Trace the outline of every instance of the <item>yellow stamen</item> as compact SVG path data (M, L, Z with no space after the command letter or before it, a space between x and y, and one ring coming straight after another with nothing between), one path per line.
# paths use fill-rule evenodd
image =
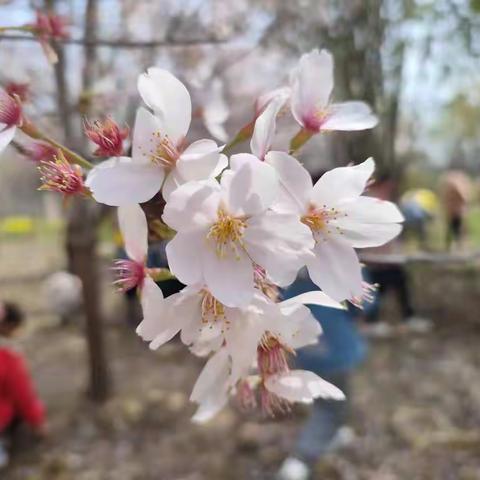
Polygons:
M230 215L221 208L218 210L218 220L210 229L207 238L213 240L216 244L216 253L220 258L224 257L229 249L239 258L239 248L243 248L243 243L242 239L246 224L243 219L234 217Z

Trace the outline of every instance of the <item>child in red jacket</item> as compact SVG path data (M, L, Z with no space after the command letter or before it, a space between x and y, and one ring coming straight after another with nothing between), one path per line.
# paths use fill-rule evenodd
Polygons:
M22 323L23 315L15 304L0 302L0 468L7 466L9 458L7 447L13 432L19 424L25 423L31 427L34 433L40 436L45 436L45 415L44 408L37 396L33 387L27 368L21 355L12 348L9 340Z

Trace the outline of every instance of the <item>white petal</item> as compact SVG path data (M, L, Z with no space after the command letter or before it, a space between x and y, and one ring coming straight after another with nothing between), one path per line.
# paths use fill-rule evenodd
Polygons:
M119 206L137 203L143 203L151 199L159 190L164 178L164 169L152 163L138 163L127 157L118 157L104 161L92 169L89 173L86 181L86 185L92 192L93 196L97 202L112 206Z
M141 207L137 204L120 206L117 210L119 226L123 239L126 252L129 257L139 263L144 263L145 261L148 249L148 227L146 217Z
M191 345L197 338L199 334L199 327L201 324L201 306L202 296L198 293L188 294L184 295L182 290L182 297L181 302L178 302L173 306L176 317L182 323L181 335L180 337L182 342L186 345Z
M247 375L250 368L256 360L256 356L258 344L265 332L260 318L256 315L251 313L247 310L235 309L229 309L229 314L228 319L230 323L229 327L225 332L225 347L228 351L231 357L232 364L231 369L231 375L229 380L233 386L242 377Z
M0 153L4 150L13 139L16 131L16 125L6 128L1 131L0 132Z
M178 171L179 170L175 168L169 172L166 176L165 180L162 187L162 195L165 201L168 202L171 194L180 186L187 182L185 180Z
M279 186L277 174L273 168L265 163L258 160L255 156L246 154L239 154L231 157L231 164L235 166L231 178L227 177L228 181L222 181L223 197L229 212L234 215L253 215L258 214L266 210L273 202L277 195Z
M147 72L139 76L138 83L138 90L144 101L161 119L164 125L165 133L175 143L183 139L187 135L191 120L191 102L190 95L184 84L168 71L155 67L147 69Z
M340 229L345 239L348 240L353 247L358 248L374 247L382 245L393 239L401 232L402 226L396 222L403 222L403 216L399 210L393 203L369 197L362 196L354 201L350 200L339 204L339 208L346 216L341 216L331 224Z
M224 122L229 118L229 109L225 97L223 83L220 78L215 78L211 83L211 87L208 93L208 97L203 107L203 118L205 126L211 135L221 141L225 143L228 139L228 135L224 127Z
M141 293L141 302L143 313L143 319L136 330L137 334L147 341L153 340L159 333L159 325L158 321L163 317L166 306L162 291L151 278L147 276L144 281Z
M199 406L192 418L192 421L196 423L204 423L212 419L220 410L224 408L228 401L228 396L224 393L217 395L212 395L203 401Z
M284 104L289 100L291 93L290 87L280 87L263 94L258 97L255 103L255 109L258 114L262 112L271 101L277 98L281 98Z
M345 396L342 391L332 384L324 380L312 372L304 370L293 370L282 374L270 377L266 380L265 385L268 390L285 399L291 402L311 403L315 398L321 398L339 400L344 400Z
M349 221L356 223L381 224L382 223L400 223L404 221L404 217L396 205L391 202L372 197L362 196L354 200L347 200L338 204L338 208L347 215L338 219L345 223Z
M283 301L279 304L282 309L289 306L301 304L306 305L315 305L338 309L345 309L345 306L331 298L323 292L317 290L303 293L296 296Z
M350 102L338 103L329 105L328 109L327 118L321 125L321 130L334 130L353 131L370 129L376 126L378 122L378 118L373 113L369 105L364 102L358 101L348 101Z
M227 379L230 366L229 357L226 349L222 348L208 360L200 374L193 388L190 398L190 400L200 403L206 398L210 397L212 392L221 391L223 385Z
M284 152L278 152L269 152L266 156L265 161L274 167L278 175L280 184L280 194L275 201L273 208L281 213L296 213L303 214L307 208L313 186L311 177L308 171L293 157Z
M218 209L220 201L220 185L214 180L209 181L195 182L188 182L175 189L170 195L166 204L162 218L165 223L176 231L192 231L206 228L216 221Z
M141 107L137 110L132 143L132 160L145 163L151 162L156 155L156 151L164 133L164 125L160 118L155 116L143 107Z
M202 233L194 232L186 232L188 233L178 232L175 236L166 246L166 254L170 270L181 282L187 285L201 282L203 280L201 266L201 259L199 251L203 246L203 237Z
M300 268L304 266L308 258L312 255L310 251L314 245L313 237L310 229L302 223L297 215L279 214L270 211L263 215L254 217L247 221L247 228L244 234L244 239L249 256L259 265L265 269L274 282L282 286L286 286L294 281Z
M217 170L220 161L225 166L225 158L219 153L224 146L218 146L213 140L200 140L190 145L182 154L178 160L176 167L182 176L186 181L197 180L202 180L213 177Z
M317 182L313 188L311 199L317 206L325 206L329 207L336 206L340 201L348 199L357 199L364 191L368 181L373 173L375 166L374 159L370 158L360 164L355 166L339 167L325 173Z
M275 134L276 122L276 118L280 110L283 106L285 102L283 98L277 97L271 101L260 116L256 119L253 133L250 144L251 152L262 161L270 148Z
M254 292L253 269L251 261L241 249L236 253L232 252L228 252L220 258L216 251L212 241L205 246L201 250L204 277L205 283L212 294L223 304L230 307L246 306L250 301ZM199 255L199 249L196 249L195 254Z
M329 296L333 299L339 301L348 300L361 297L363 293L361 269L357 255L351 246L344 239L329 236L328 240L318 242L314 249L315 257L307 262L308 271L312 281L324 291Z
M291 83L292 91L291 102L292 114L300 125L305 126L309 118L314 118L318 111L322 111L328 103L333 87L333 58L331 54L325 50L319 51L314 49L312 52L302 55L298 65L291 75Z
M387 243L399 235L402 230L402 225L389 223L387 224L359 224L349 223L348 225L342 227L342 232L345 239L355 248L364 248L377 247Z
M315 318L306 306L299 304L290 304L285 307L278 303L279 311L275 316L270 316L266 315L265 325L265 329L271 332L280 340L280 342L291 349L295 349L318 343L318 338L322 331L320 324Z

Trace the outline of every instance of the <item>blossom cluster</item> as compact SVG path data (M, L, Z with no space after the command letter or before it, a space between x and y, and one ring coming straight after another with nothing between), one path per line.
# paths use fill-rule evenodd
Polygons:
M377 119L367 104L357 101L332 103L333 59L329 52L315 50L302 56L290 76L289 85L272 91L257 100L249 151L228 156L229 148L210 139L187 141L192 115L191 96L182 82L169 72L153 66L138 78L138 90L145 105L137 109L130 156L124 156L123 142L129 133L112 122L86 124L86 134L97 146L96 155L110 157L90 170L84 183L76 170L69 172L69 187L93 197L97 202L116 207L128 259L117 262L120 286L125 289L138 288L144 317L136 332L155 350L179 334L181 340L195 356L209 357L192 390L191 399L199 405L194 418L202 422L212 417L235 395L243 406L260 405L266 413L288 410L292 402L308 403L319 397L341 400L344 393L312 372L289 368L289 357L297 349L317 342L322 329L306 305L320 305L342 309L347 301L360 305L366 289L355 249L382 245L399 234L403 218L395 204L362 195L376 167L371 158L358 165L335 168L316 181L294 156L296 150L314 134L334 130L361 130L375 127ZM164 299L155 270L147 267L148 221L140 205L162 195L165 202L162 220L175 234L165 248L170 272L186 286L181 291ZM8 144L23 118L16 97L0 97L0 147ZM291 152L272 150L278 116L289 111L301 130L292 141ZM304 266L319 289L282 301L281 288L290 285ZM62 182L55 177L66 169L63 157L49 173L50 184Z

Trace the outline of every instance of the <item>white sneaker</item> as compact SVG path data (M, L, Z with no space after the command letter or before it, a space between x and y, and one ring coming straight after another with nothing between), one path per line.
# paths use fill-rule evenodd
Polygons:
M276 476L277 480L308 480L310 473L310 469L307 464L300 460L294 457L287 457L284 461L281 467Z
M390 338L393 334L393 329L391 325L382 321L377 322L368 324L364 324L361 329L362 332L365 336L375 338Z
M336 433L331 442L329 450L332 451L343 448L347 447L354 443L356 436L355 431L350 427L346 425L339 427Z
M4 442L0 439L0 470L2 470L6 468L9 464L10 456L8 451Z
M427 333L431 331L433 327L433 322L429 319L413 316L405 319L405 324L407 328L410 332L417 333Z

